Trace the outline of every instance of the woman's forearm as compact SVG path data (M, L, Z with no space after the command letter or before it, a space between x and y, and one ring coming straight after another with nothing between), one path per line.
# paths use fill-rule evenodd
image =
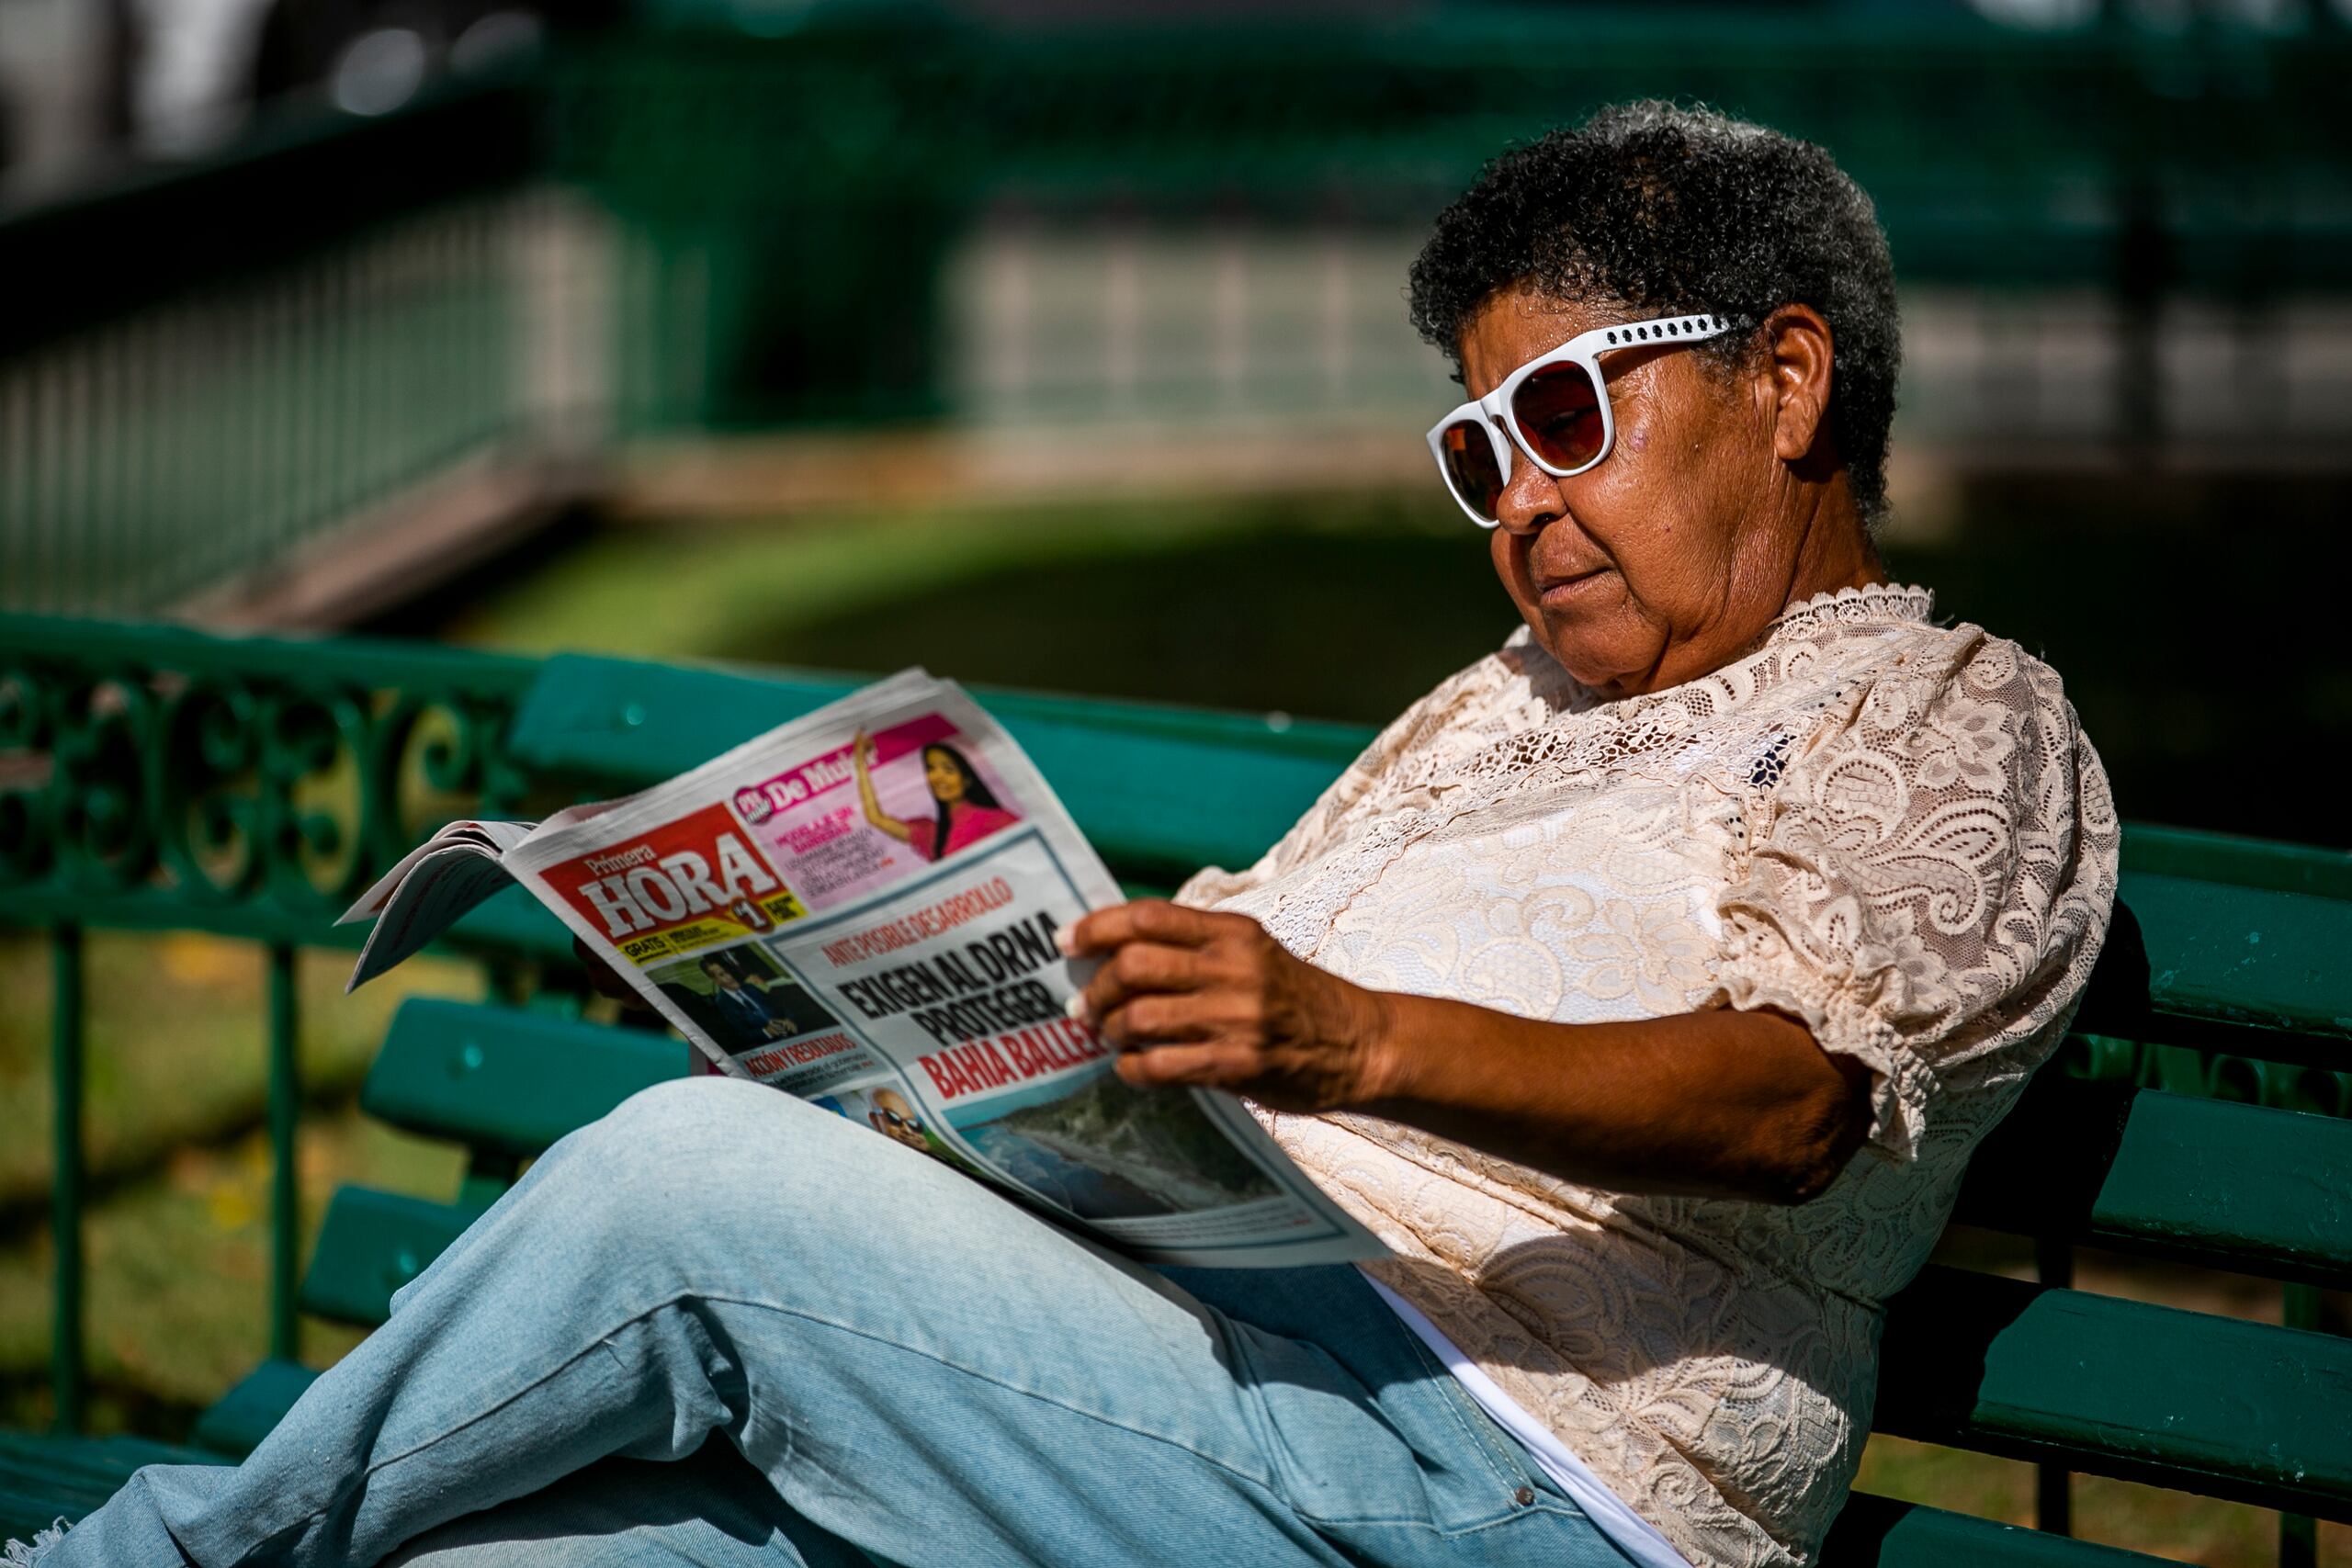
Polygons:
M1408 1123L1569 1180L1625 1190L1801 1201L1827 1187L1862 1140L1868 1122L1867 1068L1821 1051L1804 1024L1776 1013L1715 1010L1622 1023L1564 1024L1525 1020L1466 1003L1374 992L1384 1015L1376 1096L1351 1109Z
M1868 1130L1869 1073L1851 1058L1825 1054L1804 1025L1780 1013L1709 1010L1624 1023L1566 1024L1528 1020L1469 1003L1367 989L1290 954L1250 917L1141 900L1089 914L1058 935L1068 954L1102 959L1075 1005L1121 1050L1118 1071L1134 1086L1185 1085L1227 1089L1282 1111L1357 1111L1408 1123L1566 1179L1624 1190L1801 1202L1832 1183Z
M901 820L883 811L872 781L869 769L862 751L853 750L853 758L863 813L868 824L903 842L911 840L911 829Z

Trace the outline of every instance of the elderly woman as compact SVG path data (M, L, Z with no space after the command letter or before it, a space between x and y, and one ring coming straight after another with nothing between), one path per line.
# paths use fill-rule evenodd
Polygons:
M1066 935L1103 962L1085 998L1136 1085L1207 1084L1250 1098L1293 1156L1391 1249L1358 1270L1149 1270L1059 1231L937 1166L783 1096L731 1080L688 1081L643 1095L560 1145L404 1293L392 1320L321 1382L242 1468L148 1469L43 1560L80 1563L745 1564L1799 1564L1812 1560L1852 1477L1871 1407L1882 1303L1917 1270L1942 1225L1969 1152L2061 1036L2104 932L2118 840L2105 781L2052 671L2006 640L1932 621L1927 592L1885 582L1874 548L1898 353L1891 265L1869 202L1820 150L1712 115L1644 104L1506 154L1443 215L1411 276L1414 316L1472 395L1430 434L1452 498L1480 528L1521 628L1400 716L1257 866L1088 918Z

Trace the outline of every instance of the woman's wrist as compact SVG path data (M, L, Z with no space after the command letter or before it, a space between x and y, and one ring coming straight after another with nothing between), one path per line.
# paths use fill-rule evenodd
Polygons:
M1357 1065L1355 1090L1343 1109L1368 1110L1374 1106L1408 1100L1417 1097L1416 1066L1409 1043L1414 1034L1404 1020L1419 999L1402 994L1351 986L1357 1018L1352 1031Z

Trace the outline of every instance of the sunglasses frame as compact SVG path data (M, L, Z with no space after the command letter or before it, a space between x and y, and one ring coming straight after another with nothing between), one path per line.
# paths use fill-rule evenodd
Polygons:
M1448 492L1475 525L1488 531L1499 525L1499 518L1482 516L1456 486L1442 443L1446 433L1458 424L1472 424L1486 434L1506 489L1510 481L1514 448L1543 472L1559 479L1585 472L1601 462L1613 447L1614 423L1607 385L1599 364L1600 355L1628 348L1697 343L1726 334L1731 325L1713 312L1647 320L1592 329L1518 367L1488 395L1458 405L1428 431L1427 441ZM1572 468L1557 468L1543 460L1519 424L1511 402L1521 385L1533 375L1562 363L1577 363L1591 380L1602 423L1602 439L1592 459Z

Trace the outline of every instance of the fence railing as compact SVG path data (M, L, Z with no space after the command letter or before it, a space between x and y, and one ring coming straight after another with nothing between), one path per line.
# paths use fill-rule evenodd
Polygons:
M332 921L357 891L433 826L464 813L514 814L532 805L530 784L506 752L504 734L537 665L529 660L418 647L231 640L182 630L0 615L0 906L6 924L44 930L50 942L55 1145L51 1209L56 1269L51 1385L59 1423L75 1427L83 1417L85 1029L83 931L97 928L195 930L254 941L266 950L266 1058L272 1188L268 1306L272 1354L293 1355L300 1240L294 1136L303 1093L297 1054L296 950L351 945ZM468 938L478 953L515 956L559 945L557 928L511 903L477 916Z
M280 570L296 552L388 501L474 462L525 463L577 444L576 375L552 380L545 366L552 281L545 253L561 207L527 186L535 131L528 89L501 85L428 104L404 120L309 129L193 171L0 220L0 276L26 281L28 307L0 316L0 604L23 609L119 614L165 610L248 574Z
M587 188L643 243L639 262L668 279L661 319L635 319L628 423L633 430L755 429L785 421L962 414L969 406L1275 411L1353 373L1378 399L1398 388L1395 251L1497 151L1611 101L1650 96L1701 99L1824 143L1874 196L1906 286L2084 295L2118 344L2097 376L2121 438L2162 428L2169 389L2167 302L2192 296L2241 310L2352 288L2352 140L2334 105L2352 34L2327 24L2290 37L2198 28L2170 34L2116 27L2051 38L1972 25L1824 15L1797 27L1776 7L1710 11L1702 27L1679 13L1565 9L1445 15L1426 24L1320 29L1102 28L1023 35L943 26L879 39L846 28L766 43L691 32L580 53L550 79L553 167ZM1321 312L1342 315L1367 288L1389 299L1387 324L1351 357L1345 332L1306 328L1297 355L1252 355L1267 326L1250 300L1304 261ZM1152 265L1188 247L1198 254L1157 295ZM1349 251L1383 257L1377 282L1344 276ZM933 284L944 265L968 315Z

